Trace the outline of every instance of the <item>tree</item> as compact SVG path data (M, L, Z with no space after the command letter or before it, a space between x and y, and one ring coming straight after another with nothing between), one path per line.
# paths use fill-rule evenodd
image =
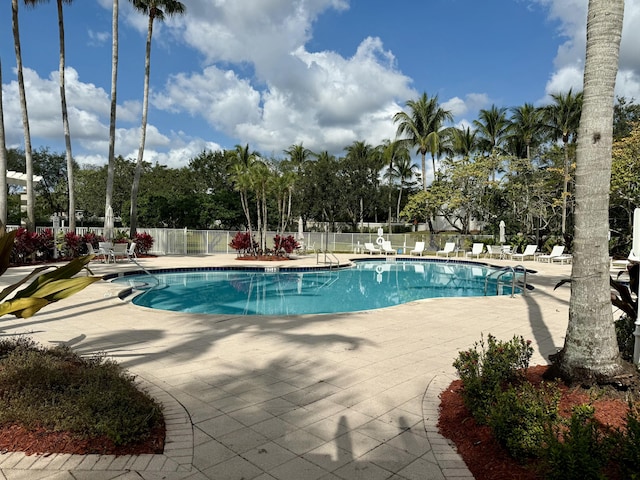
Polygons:
M165 15L172 16L178 14L184 14L186 6L178 0L131 0L135 9L148 16L148 28L146 44L144 85L142 118L140 143L131 195L130 224L130 235L135 237L137 226L137 199L140 181L145 144L148 113L151 44L154 20L164 21Z
M343 180L345 183L347 200L344 206L349 213L350 218L354 228L359 224L361 229L363 226L366 200L368 205L372 197L372 189L377 188L378 178L378 174L382 166L380 156L378 151L370 145L362 141L355 141L345 148L346 155L342 162L342 170Z
M541 110L530 103L525 103L524 105L517 107L511 109L512 115L510 123L508 127L508 140L525 145L525 155L516 155L522 158L531 159L531 147L540 143L544 132L544 125Z
M611 309L608 240L608 199L611 167L614 91L623 21L624 0L589 0L587 26L586 58L584 73L584 96L578 138L575 194L576 198L574 253L571 279L572 283L569 311L569 320L564 347L554 359L561 374L572 381L586 384L618 382L623 369L621 363Z
M105 202L104 214L105 222L105 231L107 227L106 223L107 219L106 212L113 207L113 195L115 168L115 133L116 129L117 85L118 57L118 22L119 0L113 0L112 17L112 66L110 102L110 115L109 138L107 173L106 181Z
M0 236L6 232L7 219L8 203L7 169L7 155L4 123L2 85L2 70L1 59L0 62Z
M56 0L59 32L59 85L61 104L62 119L66 153L68 200L68 225L71 230L75 231L76 220L75 215L74 169L67 107L66 97L65 74L65 53L63 3L71 4L74 0ZM48 3L49 0L24 0L26 5L35 6L41 3Z
M624 97L617 97L615 106L614 107L614 140L616 140L630 135L635 125L640 124L640 105L634 103L634 99L628 100Z
M410 109L409 113L402 111L395 114L393 120L397 125L397 136L402 138L412 146L417 147L417 153L421 154L423 190L426 190L426 153L431 151L433 164L434 180L436 171L435 164L435 158L440 154L444 133L444 123L453 119L451 112L440 107L438 101L438 96L429 97L426 92L417 100L408 100L406 106Z
M503 107L499 108L494 105L489 109L482 109L479 113L479 119L472 121L476 129L479 141L479 146L483 151L487 153L493 165L491 175L494 182L496 172L499 168L499 158L502 153L502 146L508 137L509 122L506 116L507 109Z
M27 200L27 218L26 225L29 232L35 231L35 201L33 175L33 170L32 149L26 96L24 80L19 30L18 13L18 0L12 0L12 27L17 68L18 83L25 145L26 192Z
M563 237L566 235L567 214L567 199L569 195L569 189L568 189L570 177L569 170L569 152L568 145L571 140L575 142L580 119L583 97L583 91L574 95L571 88L566 94L560 93L552 94L553 103L543 108L547 127L553 139L561 139L563 143L564 159L564 170L562 209L562 224L561 229Z

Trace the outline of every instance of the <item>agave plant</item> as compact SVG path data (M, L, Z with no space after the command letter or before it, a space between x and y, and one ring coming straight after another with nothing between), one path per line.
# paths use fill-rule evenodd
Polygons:
M80 291L89 285L99 280L101 277L89 276L75 277L92 259L93 255L76 258L66 264L46 273L41 273L52 267L46 266L38 267L21 280L4 288L0 293L0 316L7 314L12 314L20 318L26 318L31 316L47 305L68 297ZM0 277L4 274L8 268L16 234L15 230L0 237ZM17 289L32 279L32 281L28 286L20 290ZM5 300L8 296L15 292L9 300Z

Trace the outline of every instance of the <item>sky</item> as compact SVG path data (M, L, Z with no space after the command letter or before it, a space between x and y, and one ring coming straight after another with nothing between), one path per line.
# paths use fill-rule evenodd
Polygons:
M183 166L204 150L229 149L246 144L266 157L282 157L285 149L300 143L312 151L343 155L345 147L359 140L375 146L396 135L392 116L425 92L453 114L456 127L471 124L482 108L548 104L549 94L581 89L585 49L587 0L183 0L186 14L155 22L151 58L150 103L144 160L176 168ZM67 99L74 159L81 165L103 165L107 162L111 77L112 0L77 0L64 8L65 23ZM20 0L19 21L27 100L33 147L65 152L58 83L59 51L56 0L32 8L26 8ZM129 1L120 0L116 154L135 160L140 140L147 17L133 10ZM8 148L24 148L10 5L6 0L0 10L0 52L6 144ZM616 95L640 101L640 0L627 0Z

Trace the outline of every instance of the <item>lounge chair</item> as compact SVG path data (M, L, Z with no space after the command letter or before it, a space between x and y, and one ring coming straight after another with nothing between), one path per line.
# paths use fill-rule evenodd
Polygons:
M385 255L394 255L397 253L395 249L391 247L391 242L389 241L383 241L381 246L382 250Z
M542 262L543 261L550 263L554 257L559 257L563 255L565 246L561 245L557 245L555 246L554 246L550 254L538 255L535 260Z
M520 260L525 261L529 257L535 260L535 253L537 249L537 245L531 244L527 245L522 253L510 253L510 260Z
M466 252L466 257L471 257L472 259L475 255L476 258L480 258L480 256L483 252L484 248L484 244L482 243L475 243L472 245L472 249L470 252Z
M365 252L370 254L372 255L381 253L381 250L374 246L373 243L369 242L365 242L364 245Z
M456 246L455 242L446 242L444 248L441 250L436 251L436 256L438 256L441 254L445 255L448 259L450 253L454 253Z
M503 254L501 245L487 245L487 250L486 257L492 258L495 256L498 258L502 258Z
M566 263L569 264L572 262L572 255L570 254L564 254L550 258L551 262L553 263L558 262L562 264Z
M409 251L410 255L418 255L422 256L423 253L425 249L425 242L423 241L417 241L413 250Z

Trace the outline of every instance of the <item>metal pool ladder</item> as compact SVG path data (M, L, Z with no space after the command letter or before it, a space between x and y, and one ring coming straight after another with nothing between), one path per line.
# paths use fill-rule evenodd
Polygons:
M525 267L519 264L514 267L512 266L507 266L493 272L485 277L484 295L486 296L487 294L489 284L489 280L495 276L496 282L496 294L498 294L501 285L508 285L508 283L501 280L504 275L511 272L511 281L509 282L511 285L511 298L514 297L516 282L516 273L521 272L523 273L522 291L524 296L526 295L527 285L526 281L527 271Z

